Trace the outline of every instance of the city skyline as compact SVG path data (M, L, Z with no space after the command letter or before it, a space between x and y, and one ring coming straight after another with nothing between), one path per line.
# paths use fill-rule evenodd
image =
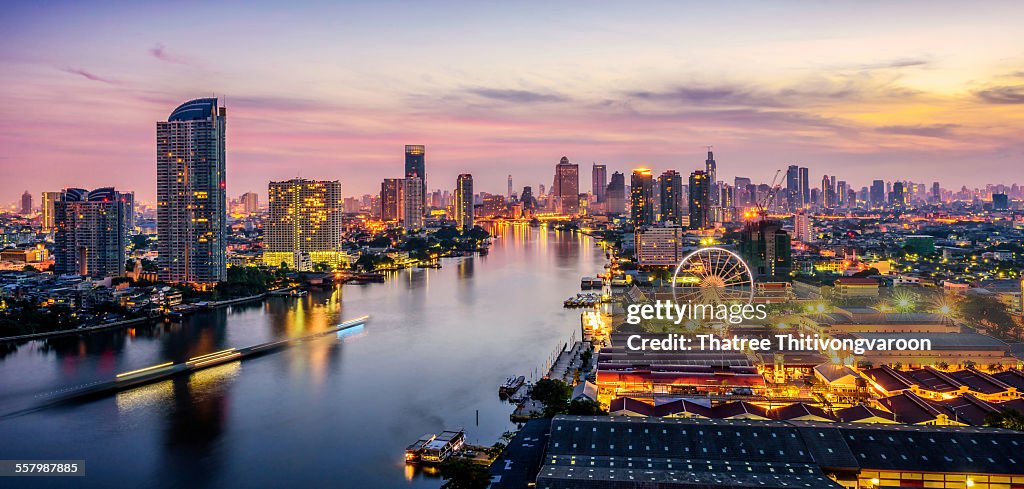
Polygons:
M1021 180L1020 104L1024 102L1024 66L1014 40L1022 14L1009 3L976 10L944 3L933 13L917 4L804 6L797 14L751 4L742 16L711 7L652 4L641 8L588 10L573 4L505 12L508 24L490 25L493 9L430 9L414 5L341 6L318 10L302 5L286 9L196 5L177 14L154 16L151 7L110 10L92 5L14 6L4 26L13 41L0 47L7 68L0 78L7 100L0 112L0 145L5 166L42 165L61 176L45 183L27 171L5 175L0 194L15 198L28 188L33 196L65 187L113 186L135 190L140 200L154 201L152 121L166 118L168 106L216 92L232 110L228 193L264 190L268 181L300 177L344 180L350 195L373 193L383 177L401 176L401 148L412 142L428 145L428 189L451 187L459 173L473 172L478 189L501 194L508 174L525 186L548 182L550 166L562 155L585 167L594 162L625 171L641 166L687 174L701 167L702 147L714 144L724 182L738 176L770 181L763 168L808 167L815 173L838 174L857 188L876 178L955 182L945 188ZM280 42L253 36L270 11L304 30L287 30ZM195 34L227 14L236 21L217 44L200 42ZM598 53L588 48L599 34L617 48ZM137 27L97 31L94 26L112 22ZM211 19L183 27L176 15ZM41 112L32 106L47 100L63 100ZM423 34L432 41L418 44L407 41ZM681 19L688 28L678 29L672 19Z

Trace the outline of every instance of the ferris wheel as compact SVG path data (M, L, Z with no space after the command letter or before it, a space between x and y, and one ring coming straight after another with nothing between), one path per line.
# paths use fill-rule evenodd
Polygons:
M673 298L677 301L681 300L702 303L752 302L754 295L752 273L743 259L733 251L719 247L704 247L696 250L685 256L677 267L673 276L672 285Z

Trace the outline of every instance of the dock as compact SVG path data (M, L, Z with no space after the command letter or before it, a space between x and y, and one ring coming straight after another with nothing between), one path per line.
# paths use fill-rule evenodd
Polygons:
M334 334L345 333L358 329L365 324L370 316L363 316L342 323L322 331L300 337L269 342L243 348L231 348L193 357L182 363L168 362L117 374L113 380L95 382L82 387L64 391L58 396L32 408L2 416L0 418L10 417L78 399L103 396L118 392L161 381L180 375L185 375L231 362L254 358L281 350L299 344Z

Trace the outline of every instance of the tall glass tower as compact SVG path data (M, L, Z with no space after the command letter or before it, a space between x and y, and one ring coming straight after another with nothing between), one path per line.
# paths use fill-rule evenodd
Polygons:
M415 177L419 177L420 181L420 192L422 204L419 206L426 210L426 194L425 153L425 145L405 145L405 178Z
M226 212L225 139L226 108L219 106L216 98L190 100L176 108L165 122L156 122L157 154L157 174L158 276L163 281L209 284L226 280L225 219Z
M473 178L471 174L466 173L458 175L455 193L455 219L456 225L460 228L469 229L473 227L474 223L474 208L473 201L474 197L473 182ZM532 199L524 189L523 197L524 201L524 206L529 205L526 199Z
M653 224L655 219L654 212L653 183L653 179L651 171L647 169L636 169L632 171L630 193L631 191L631 208L630 215L633 226L637 228L648 225Z

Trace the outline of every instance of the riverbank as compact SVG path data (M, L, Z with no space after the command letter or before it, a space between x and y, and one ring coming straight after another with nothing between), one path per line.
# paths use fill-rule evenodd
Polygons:
M79 334L86 334L139 325L158 321L160 317L141 317L117 321L106 324L30 334L13 336L0 337L0 343L9 342L27 341ZM213 301L208 303L208 308L217 308L237 304L251 302L265 299L270 292L256 295L220 301Z

